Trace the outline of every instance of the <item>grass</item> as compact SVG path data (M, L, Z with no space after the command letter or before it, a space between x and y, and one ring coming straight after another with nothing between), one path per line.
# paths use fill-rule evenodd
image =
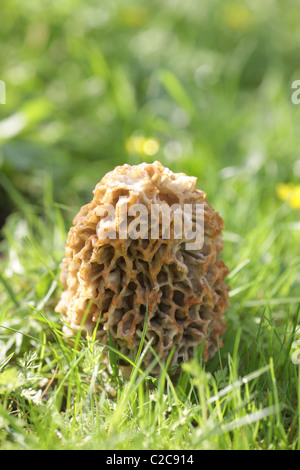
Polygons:
M205 365L196 359L184 367L184 372L176 384L172 383L165 368L157 381L151 377L151 368L147 371L139 370L143 355L150 345L142 342L137 357L132 359L134 367L130 379L126 380L119 373L118 352L111 343L108 347L111 370L107 370L103 358L103 348L93 338L76 336L72 345L64 340L60 318L52 311L61 290L58 277L66 234L61 210L56 205L40 208L28 207L25 213L21 197L19 210L10 216L4 229L3 252L7 254L0 280L1 287L0 334L1 343L0 408L0 446L4 449L196 449L299 449L299 368L292 360L293 347L300 321L299 298L289 295L299 268L299 259L294 259L283 271L280 261L285 253L286 239L290 239L292 233L286 233L288 210L273 216L262 226L252 228L246 240L237 242L231 233L226 235L226 257L231 260L231 306L227 314L228 329L224 339L225 345L211 362ZM279 252L280 257L269 256L258 270L257 261L266 251L266 245L270 253ZM277 229L270 237L269 224Z
M144 2L123 2L70 0L63 2L41 2L33 6L20 0L12 0L1 5L0 79L6 81L6 105L0 106L0 211L1 219L0 266L0 449L300 449L300 385L299 352L300 300L299 212L277 197L276 188L279 183L299 184L299 108L291 103L291 83L299 77L297 42L299 30L295 15L297 0L240 3L233 0ZM178 383L173 385L165 368L156 382L151 376L151 370L141 371L139 367L147 345L143 340L128 381L119 374L119 354L112 343L108 346L111 369L104 367L103 348L92 338L76 337L72 345L63 339L61 319L53 312L62 288L58 279L68 228L81 205L91 200L91 191L104 174L118 164L157 160L175 172L182 171L198 177L198 187L206 192L209 201L225 220L223 259L230 269L231 304L226 314L228 329L219 353L206 365L197 360L186 365Z

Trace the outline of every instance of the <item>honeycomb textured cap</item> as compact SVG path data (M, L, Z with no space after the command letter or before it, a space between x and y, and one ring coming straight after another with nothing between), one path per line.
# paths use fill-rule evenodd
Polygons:
M223 247L221 232L224 226L222 218L207 202L205 193L196 189L196 178L181 173L175 174L157 162L150 164L143 163L135 166L123 165L106 174L94 190L93 200L82 208L75 218L69 232L61 274L61 279L64 289L56 309L63 317L70 329L65 328L66 335L78 330L86 314L83 330L92 335L97 324L96 338L102 343L109 344L109 334L120 352L130 358L138 352L146 317L146 340L151 340L151 346L164 364L174 347L170 366L176 366L191 358L204 340L202 356L205 361L212 357L222 342L221 337L226 329L224 314L229 305L228 286L224 283L228 270L220 257ZM151 226L146 237L119 239L119 214L125 202L127 210L134 204L143 204L150 215L152 204L172 206L177 203L182 209L185 203L191 205L193 217L197 204L204 204L204 242L201 249L190 251L186 249L186 238L176 239L173 231L168 239L159 238L151 239ZM109 203L116 209L114 217L107 217L98 209ZM149 350L142 361L144 370L153 360L153 353ZM159 375L160 368L157 363L150 375ZM118 234L115 238L108 236L113 229ZM162 232L162 218L158 222L160 236ZM129 364L121 361L121 365L125 367Z

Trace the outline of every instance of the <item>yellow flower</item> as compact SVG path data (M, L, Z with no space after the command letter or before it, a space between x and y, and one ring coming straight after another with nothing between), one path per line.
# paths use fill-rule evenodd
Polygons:
M125 9L121 9L119 13L122 19L125 24L131 27L140 27L145 25L149 18L149 15L146 9L143 8L138 6L130 6L132 7L128 7Z
M295 185L291 183L286 184L282 183L277 184L276 192L277 190L277 195L280 199L284 201L289 202L290 206L295 209L300 209L300 185Z
M252 15L249 9L242 5L239 5L235 3L230 3L225 6L224 12L224 19L228 26L235 30L240 31L245 31L249 29L252 25L253 19Z
M154 138L153 137L149 138L146 138L142 136L131 136L126 142L126 149L128 153L137 153L144 156L151 156L155 155L158 151L160 146L158 141Z

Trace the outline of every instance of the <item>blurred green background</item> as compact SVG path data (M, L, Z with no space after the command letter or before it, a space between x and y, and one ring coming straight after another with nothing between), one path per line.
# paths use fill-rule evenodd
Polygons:
M183 171L199 177L199 187L207 192L209 201L221 212L230 231L239 233L279 205L275 189L278 182L298 182L300 175L299 128L300 108L291 103L291 83L300 77L298 45L300 34L296 0L277 1L177 0L156 1L66 0L59 2L49 1L2 0L0 8L1 26L0 77L6 84L6 105L0 105L0 184L1 226L5 217L16 206L11 187L16 188L38 208L42 207L46 192L53 191L54 200L71 208L71 216L92 197L91 191L104 174L118 164L159 160L174 171Z
M21 448L32 437L30 448L71 447L74 441L86 446L129 446L151 447L158 441L160 448L173 448L178 442L186 448L196 443L207 448L227 447L230 441L235 448L300 448L299 427L299 371L292 359L294 339L299 339L300 305L300 106L292 103L292 82L300 79L299 47L300 41L299 0L143 0L0 0L0 79L6 83L6 104L0 104L0 361L0 370L13 358L2 375L2 409L0 441L13 439ZM191 403L182 411L169 413L168 402L157 401L150 419L139 414L135 392L130 397L128 412L124 412L122 394L116 407L103 401L92 403L95 364L88 348L83 364L77 360L77 346L69 352L58 340L59 316L54 311L61 288L58 279L68 229L79 208L91 200L94 187L107 172L124 163L134 164L158 160L173 171L198 176L198 187L206 192L208 200L225 221L223 258L230 271L227 279L230 286L231 305L226 314L227 331L224 337L224 346L205 369L213 373L216 383L201 379L200 403L204 411L197 430ZM229 391L213 409L205 383L216 394L215 386ZM236 378L251 375L252 386L236 389ZM92 444L88 435L98 423L102 423L93 438L102 436ZM270 366L272 375L258 379L261 369ZM293 202L289 198L290 184L296 185ZM123 412L127 416L107 430ZM248 412L252 427L243 427ZM277 411L266 420L274 403ZM208 432L202 433L202 418ZM40 382L40 374L50 382Z

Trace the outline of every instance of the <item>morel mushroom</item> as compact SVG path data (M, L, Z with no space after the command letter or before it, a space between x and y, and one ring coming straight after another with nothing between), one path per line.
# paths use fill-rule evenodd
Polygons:
M207 202L205 193L196 189L196 178L187 176L183 173L175 174L157 162L150 164L143 163L135 166L125 165L117 167L106 175L95 188L93 201L82 207L75 219L69 233L62 266L61 281L65 289L56 308L70 328L66 333L82 328L91 335L97 325L96 337L101 343L108 344L110 334L115 345L122 354L130 358L135 357L138 351L144 326L146 340L151 340L151 346L163 364L174 348L170 366L176 366L191 358L202 344L202 356L205 361L212 357L222 342L221 337L226 329L224 314L229 305L228 286L224 283L228 270L220 256L223 246L221 233L224 226L222 218ZM169 231L166 235L162 208L171 207L180 208L190 207L192 228L196 223L196 205L202 206L204 219L202 244L195 249L187 249L189 234L185 232L181 238L176 235L175 212L169 211ZM145 208L146 216L138 225L131 209L137 204ZM153 360L153 352L149 348L143 363L144 370ZM150 374L155 377L159 375L160 367L157 362ZM133 236L129 229L131 223L137 229ZM124 229L122 214L126 216L127 233ZM153 225L156 225L158 236L153 236ZM153 205L159 208L158 212L152 211ZM128 364L120 360L125 369Z

